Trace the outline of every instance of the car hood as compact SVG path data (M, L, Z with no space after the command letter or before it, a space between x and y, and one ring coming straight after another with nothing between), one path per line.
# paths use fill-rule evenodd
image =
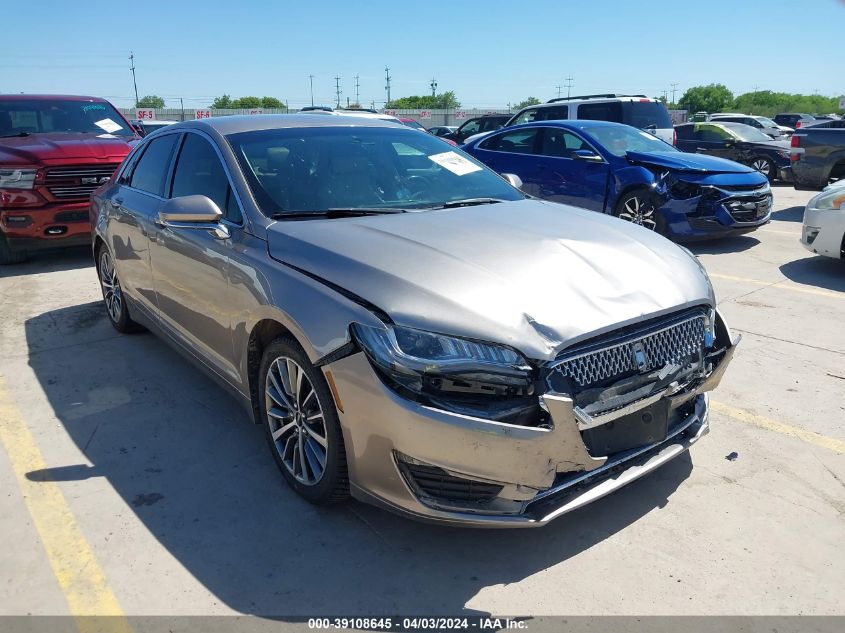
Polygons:
M48 133L44 134L33 134L29 136L0 138L0 164L39 165L63 164L72 159L121 161L131 149L130 142L137 139L130 138L124 139L114 136L77 133Z
M512 345L533 359L553 359L561 350L587 338L650 317L697 305L714 305L712 286L694 256L655 233L609 216L549 202L526 200L454 209L357 218L273 222L267 232L269 253L273 258L354 295L384 311L396 324Z
M753 171L751 168L729 160L713 156L676 151L667 151L643 152L629 151L625 154L630 162L638 164L653 165L657 167L678 171L726 173L747 173Z
M753 147L774 150L790 150L790 141L786 140L772 140L770 141L742 141L739 143L745 147Z

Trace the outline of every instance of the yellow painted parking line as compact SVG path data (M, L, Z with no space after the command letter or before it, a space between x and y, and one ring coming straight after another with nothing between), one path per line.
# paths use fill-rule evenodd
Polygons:
M65 597L80 633L131 633L132 629L125 618L116 597L112 591L90 545L85 538L62 492L55 482L31 481L25 475L48 467L20 412L7 389L4 379L0 375L0 442L8 455L24 500L43 545L52 569ZM103 615L119 617L100 618L86 617Z
M845 455L845 441L830 437L811 431L794 426L716 401L711 400L711 411L722 414L739 421L751 424L755 426L799 439L803 441Z
M709 272L709 277L716 279L720 279L770 287L778 289L838 299L845 299L845 293L837 292L814 288L807 288L789 283L785 283L789 280L783 279L776 281L767 281Z

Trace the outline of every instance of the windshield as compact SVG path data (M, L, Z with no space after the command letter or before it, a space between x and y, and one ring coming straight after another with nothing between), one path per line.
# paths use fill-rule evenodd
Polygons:
M622 102L622 123L638 128L643 129L649 128L660 129L673 128L671 117L663 103L648 100L642 101Z
M402 127L319 127L263 130L234 134L227 137L263 213L268 216L290 213L317 213L337 209L420 209L440 207L451 202L482 198L502 200L519 200L525 196L480 163L436 137Z
M757 120L767 127L776 127L779 125L773 121L773 120L766 117L758 116Z
M409 127L420 130L425 130L425 127L423 126L419 123L415 121L409 120L411 121L402 121L403 124Z
M624 156L628 151L647 152L658 152L677 151L676 148L648 133L628 126L618 125L609 125L582 130L587 136L594 140L608 151L617 156Z
M771 142L772 138L751 126L739 123L724 122L720 122L720 124L731 132L742 141L753 142Z
M109 135L124 137L131 137L136 134L117 111L108 103L77 100L0 100L0 136L12 136L24 134L53 133L88 133L100 136Z

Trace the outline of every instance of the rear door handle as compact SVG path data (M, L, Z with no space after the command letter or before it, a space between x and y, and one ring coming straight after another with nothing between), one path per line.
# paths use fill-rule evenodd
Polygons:
M113 207L118 208L123 205L123 199L118 197L110 199L109 200L110 202Z

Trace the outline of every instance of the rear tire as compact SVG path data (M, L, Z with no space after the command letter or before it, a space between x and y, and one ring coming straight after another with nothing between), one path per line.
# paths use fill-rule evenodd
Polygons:
M313 504L320 505L345 500L350 494L344 441L334 401L325 378L319 369L315 368L296 341L288 337L280 337L268 345L262 357L259 372L259 415L272 455L288 484L302 497Z
M106 246L101 246L97 254L97 271L106 308L111 324L118 332L126 334L144 330L141 326L131 319L128 308L111 254Z
M0 265L11 265L23 263L29 258L27 251L23 250L19 251L11 249L7 238L0 232Z

